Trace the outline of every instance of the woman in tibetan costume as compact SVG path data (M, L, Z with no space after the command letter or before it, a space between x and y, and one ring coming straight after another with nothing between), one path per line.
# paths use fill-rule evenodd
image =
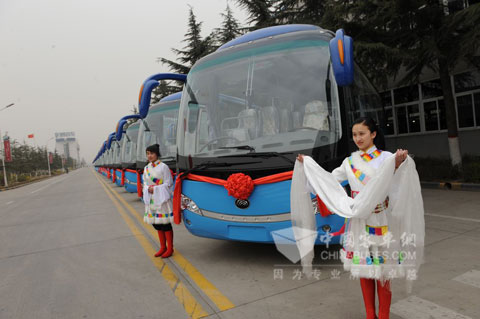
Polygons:
M169 258L173 253L173 230L171 222L173 221L173 207L172 203L173 191L172 187L173 183L172 175L168 166L159 160L160 154L159 145L155 144L146 148L147 158L149 162L144 170L143 177L144 184L143 189L143 199L145 206L144 222L152 225L157 230L160 243L160 250L154 255L156 257Z
M360 118L353 124L352 133L355 144L360 149L344 160L341 166L329 173L324 170L308 156L299 155L295 165L291 194L292 222L294 226L316 232L316 227L311 205L310 193L317 194L331 212L346 218L345 232L342 236L343 248L340 253L345 270L350 271L351 277L360 278L367 319L376 319L375 298L375 285L378 293L380 319L389 318L391 299L390 280L394 278L406 278L408 283L416 278L419 267L423 260L424 232L424 212L419 181L414 162L408 155L408 151L399 149L395 154L377 149L375 142L378 132L376 124L372 118ZM296 240L302 256L302 264L306 270L312 265L314 240L309 242ZM347 195L339 183L348 180L351 190L351 198Z

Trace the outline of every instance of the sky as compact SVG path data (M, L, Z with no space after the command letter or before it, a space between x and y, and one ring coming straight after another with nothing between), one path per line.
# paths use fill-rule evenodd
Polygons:
M133 106L137 105L140 86L147 77L155 73L169 72L167 67L157 62L157 57L176 59L170 48L182 48L184 35L187 31L189 5L193 7L197 20L202 22L202 35L206 36L222 22L221 14L226 8L227 0L141 0L135 1L113 0L0 0L0 109L12 102L16 105L0 111L0 129L2 136L7 132L12 139L48 148L52 152L56 144L50 138L57 132L75 132L80 148L80 156L90 163L109 133L113 132L119 118L132 113ZM246 25L246 13L238 8L233 1L228 1L235 18ZM34 133L35 141L26 137Z

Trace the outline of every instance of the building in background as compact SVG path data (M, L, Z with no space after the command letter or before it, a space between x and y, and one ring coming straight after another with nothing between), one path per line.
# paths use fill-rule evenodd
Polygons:
M71 158L80 163L80 148L77 140L75 136L75 132L56 132L55 135L56 144L55 147L56 152L61 156L65 158Z
M408 148L410 152L421 157L449 158L449 150L445 108L439 74L429 70L425 70L421 75L418 83L407 86L401 86L398 81L392 80L388 85L388 89L380 93L385 108L386 122L386 142L388 150L394 150L398 148ZM469 155L480 156L479 142L480 138L480 70L470 64L458 63L453 70L450 80L452 85L457 116L457 124L461 155ZM444 4L445 15L452 14L480 2L480 0L438 0ZM396 80L402 79L402 70ZM479 50L475 56L480 56Z
M388 149L407 148L414 154L423 157L449 158L449 152L445 108L443 100L443 95L438 74L426 71L420 78L420 83L408 86L399 87L394 84L390 86L389 90L380 93L385 108L386 122L386 141ZM480 149L478 141L480 140L480 70L460 66L458 65L451 79L457 115L457 123L461 154L468 155L480 156Z

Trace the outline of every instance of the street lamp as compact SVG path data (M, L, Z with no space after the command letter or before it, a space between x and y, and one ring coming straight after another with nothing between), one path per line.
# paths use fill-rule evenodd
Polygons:
M0 110L1 111L13 106L14 104L15 103L11 103L1 109Z
M55 138L53 137L52 137L46 141L45 145L46 151L46 155L47 159L48 167L49 176L51 176L50 160L48 150L48 142L53 139Z

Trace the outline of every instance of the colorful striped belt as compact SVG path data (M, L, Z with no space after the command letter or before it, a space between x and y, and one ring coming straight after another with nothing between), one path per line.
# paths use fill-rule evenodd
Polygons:
M351 251L347 251L343 250L346 252L346 258L352 260L352 263L358 265L358 264L369 265L378 265L383 264L387 261L386 260L384 256L380 256L376 257L371 256L363 258L359 258L361 257L354 255L355 254Z
M173 211L172 213L162 214L154 214L146 213L145 216L147 216L149 218L154 218L152 217L159 218L164 218L173 217Z
M374 226L366 225L366 231L367 233L372 235L381 236L385 235L388 231L388 226Z
M172 213L162 214L155 214L155 217L158 218L164 218L173 217L173 211Z

